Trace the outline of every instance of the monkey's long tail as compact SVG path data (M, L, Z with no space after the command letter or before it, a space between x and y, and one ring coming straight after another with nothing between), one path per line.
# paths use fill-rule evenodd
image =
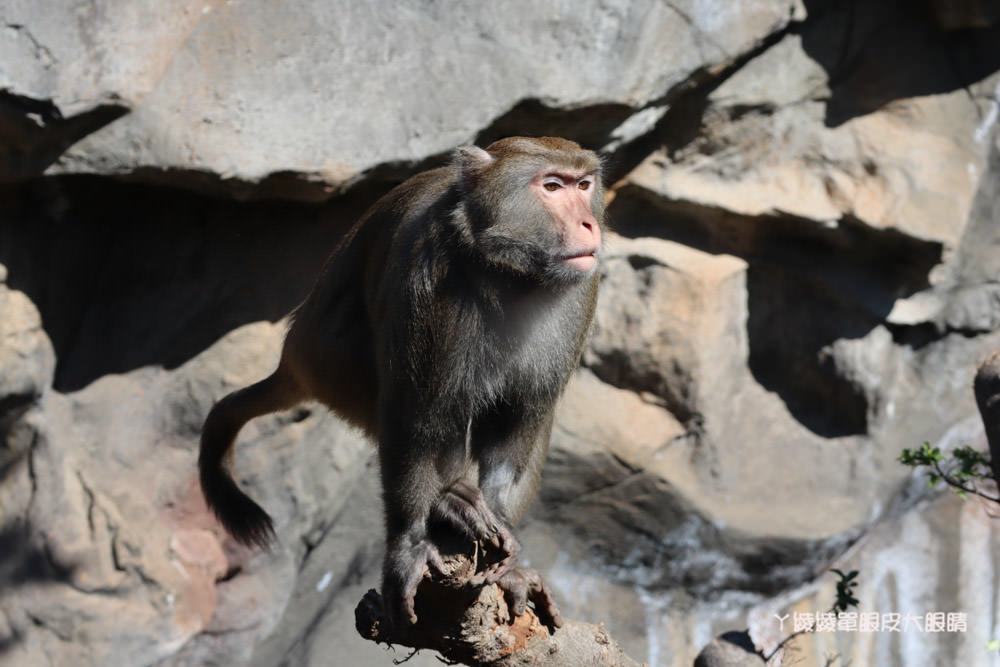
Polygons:
M200 482L206 502L229 534L242 544L267 548L275 536L273 520L261 507L238 487L226 465L239 431L246 422L255 417L291 407L300 401L299 393L279 374L280 370L252 385L229 394L216 403L207 416L202 432L199 459Z

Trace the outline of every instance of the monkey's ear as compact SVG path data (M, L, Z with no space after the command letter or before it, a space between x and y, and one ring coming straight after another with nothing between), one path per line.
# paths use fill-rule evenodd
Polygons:
M471 189L477 184L480 175L485 167L495 161L495 157L485 150L476 146L463 146L456 149L456 158L461 174L463 184L467 190Z

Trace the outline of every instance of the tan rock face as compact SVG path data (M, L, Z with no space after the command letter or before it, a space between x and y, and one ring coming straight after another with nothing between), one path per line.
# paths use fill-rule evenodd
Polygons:
M991 108L963 91L895 101L878 111L831 126L827 120L830 91L825 70L805 49L802 36L790 35L753 60L709 95L701 136L678 151L653 153L629 177L629 181L667 199L686 201L748 217L785 214L833 227L846 216L878 229L894 229L917 238L942 242L952 248L960 242L985 165L988 147L978 127ZM988 98L1000 79L977 82L975 88Z
M0 264L0 313L4 314L0 322L0 395L7 397L22 397L25 403L38 397L51 382L55 363L52 346L44 332L38 310L24 293L8 288L3 284L7 269Z
M967 611L978 619L963 636L842 636L805 645L806 665L833 649L861 665L900 655L911 665L985 665L995 596L995 536L980 508L929 501L926 480L896 463L902 447L986 445L971 389L976 366L1000 345L1000 148L997 139L1000 31L990 3L656 2L582 2L557 10L543 3L155 2L12 2L0 12L0 546L0 663L18 665L383 664L390 658L353 632L353 605L379 579L383 517L371 446L315 404L254 421L240 434L236 477L278 522L280 543L269 553L234 546L204 506L194 469L200 427L214 400L272 370L289 314L309 289L327 254L363 211L402 177L442 161L454 146L516 133L564 135L607 152L610 221L594 335L559 407L539 500L521 530L525 559L545 573L566 616L603 623L633 656L656 666L690 665L714 636L750 625L754 642L781 641L762 616L829 605L828 566L860 567L863 604L880 611Z

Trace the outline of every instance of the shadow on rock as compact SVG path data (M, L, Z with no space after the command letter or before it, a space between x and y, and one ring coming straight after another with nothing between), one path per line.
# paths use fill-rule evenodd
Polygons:
M149 364L173 368L192 358L235 327L259 320L277 321L291 311L308 292L321 266L347 228L387 186L383 183L360 189L323 204L229 201L168 189L88 177L68 177L0 187L0 206L7 212L0 230L0 262L9 268L8 285L26 293L38 308L58 356L54 388L73 392L105 374L126 372Z
M30 522L24 519L4 516L4 525L0 526L0 593L11 594L21 587L33 585L62 584L70 582L75 566L56 563L39 543L31 538L35 533ZM23 465L27 465L27 455L23 453L0 465L0 488L4 488L5 482ZM0 656L11 650L21 639L14 629L10 636L0 636Z
M827 103L826 124L832 128L881 108L896 100L960 90L1000 69L1000 23L981 28L984 22L968 16L964 26L954 17L948 20L934 8L948 9L949 1L911 2L900 0L885 2L865 2L861 0L833 3L823 0L805 0L809 18L801 27L802 44L808 55L825 69L829 77L830 97ZM943 22L955 29L945 30Z

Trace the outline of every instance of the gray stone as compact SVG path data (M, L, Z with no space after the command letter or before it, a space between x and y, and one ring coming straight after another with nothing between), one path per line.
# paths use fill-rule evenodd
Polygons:
M181 4L168 10L158 2L122 0L105 3L98 12L82 1L56 10L41 3L17 2L7 12L6 69L0 71L0 89L6 88L25 118L34 118L31 104L42 104L48 117L71 119L110 108L130 112L118 121L103 116L86 128L88 136L60 155L45 149L46 132L3 162L0 173L134 173L171 181L196 171L183 182L209 182L215 190L241 182L282 188L283 193L322 198L379 165L420 160L471 140L522 102L532 99L551 109L601 108L591 121L583 110L576 119L581 132L593 136L611 132L625 117L691 77L699 69L729 62L790 21L797 0L772 0L724 10L698 2L587 2L562 10L524 1L500 5L460 3L359 3L303 0L278 5L262 0ZM94 133L100 120L110 124ZM66 146L80 136L66 136Z
M1000 148L997 143L1000 30L987 3L859 3L587 2L558 10L538 4L275 2L14 2L0 20L0 478L0 663L16 665L387 664L396 654L358 639L350 615L365 589L378 585L382 534L378 483L370 445L316 404L253 421L241 434L235 457L239 481L275 518L281 540L271 553L248 551L227 538L203 504L194 471L199 430L212 401L272 370L288 315L308 290L327 254L361 213L399 178L441 160L454 145L517 133L566 134L608 151L609 231L594 336L560 403L539 500L520 529L525 561L542 570L567 617L601 623L635 657L657 666L693 664L701 651L734 651L719 634L749 625L751 641L771 651L785 635L773 614L827 609L833 596L829 566L861 569L861 610L885 612L968 611L968 633L819 633L796 640L787 661L820 666L831 651L859 665L988 665L997 585L996 533L982 505L938 497L921 472L897 464L902 447L987 445L972 390L977 365L1000 346Z
M703 649L694 662L694 667L759 667L765 664L763 659L754 652L753 644L746 632L729 632L715 639Z

